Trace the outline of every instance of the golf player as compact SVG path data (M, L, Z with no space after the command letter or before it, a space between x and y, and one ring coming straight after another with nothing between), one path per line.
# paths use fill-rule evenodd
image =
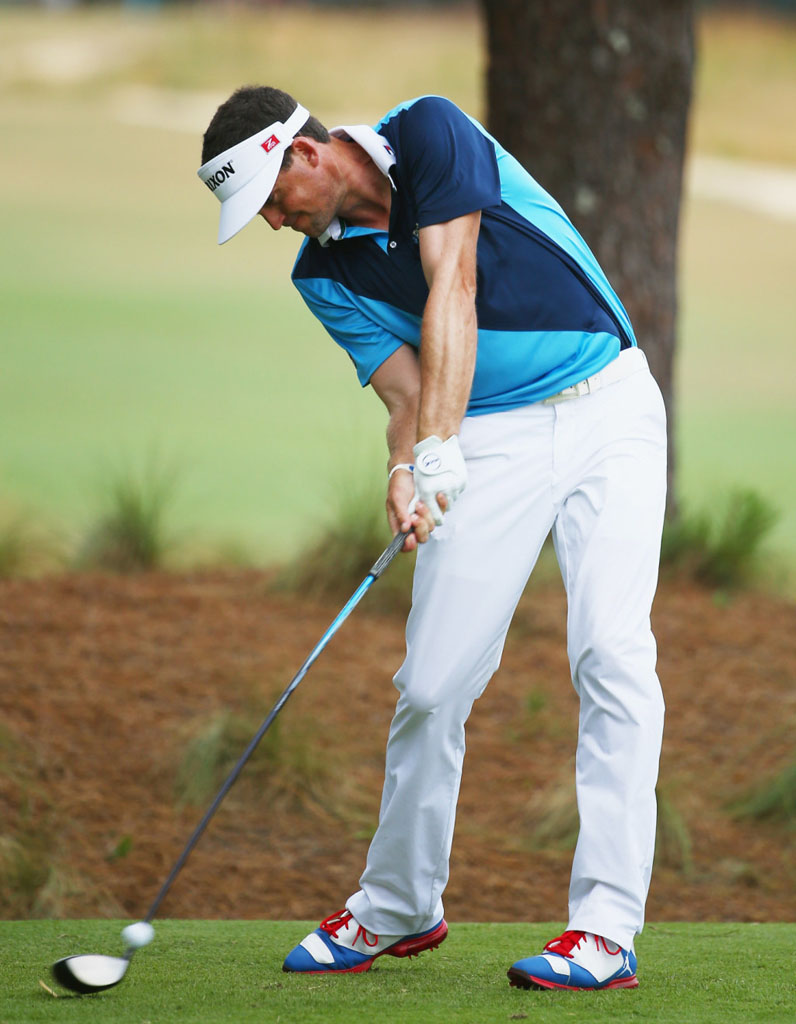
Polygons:
M299 294L388 409L387 515L393 531L407 532L405 550L417 549L412 607L406 627L406 658L393 679L399 695L389 735L380 819L356 893L288 954L284 971L328 974L366 971L381 954L404 957L438 946L448 933L443 908L469 712L496 670L515 606L550 531L568 597L568 653L580 710L576 781L580 828L569 885L569 926L537 955L527 954L508 968L510 982L526 988L604 989L637 986L634 936L641 931L654 853L657 775L664 711L649 616L657 579L665 496L666 434L663 402L624 308L586 245L558 204L482 126L445 98L429 95L400 104L373 127L355 124L328 131L287 93L268 87L245 87L220 106L205 133L200 178L221 203L219 242L224 243L259 214L274 231L286 226L305 236L291 276Z

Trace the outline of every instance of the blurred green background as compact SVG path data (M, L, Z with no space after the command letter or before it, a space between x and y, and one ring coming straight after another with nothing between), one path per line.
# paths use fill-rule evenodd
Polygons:
M166 466L178 475L171 518L194 558L222 548L265 562L290 556L323 519L339 487L384 475L384 415L376 396L360 389L349 363L304 308L288 279L299 238L257 222L222 248L216 245L217 209L196 177L202 133L217 104L238 84L263 81L288 89L327 123L374 122L400 100L428 92L444 93L477 116L483 116L482 80L485 57L477 8L347 10L281 5L258 9L202 5L189 7L4 8L0 14L0 125L4 170L0 264L0 518L21 515L68 539L86 527L108 473ZM793 588L796 563L796 410L791 383L796 377L796 133L796 20L709 9L699 17L699 58L682 229L680 343L677 362L679 497L686 508L710 507L735 485L754 487L782 513L769 541Z

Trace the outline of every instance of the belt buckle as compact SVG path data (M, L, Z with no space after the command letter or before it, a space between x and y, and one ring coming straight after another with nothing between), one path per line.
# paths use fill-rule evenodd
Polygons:
M577 398L590 393L592 389L590 379L586 379L573 385L566 387L559 392L547 398L542 400L542 404L552 404Z
M562 390L558 395L553 397L557 400L566 400L578 398L591 392L590 380L586 379Z

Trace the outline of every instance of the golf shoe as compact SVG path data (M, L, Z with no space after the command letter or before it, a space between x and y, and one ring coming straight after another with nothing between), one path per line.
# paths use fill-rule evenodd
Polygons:
M547 943L542 954L519 960L507 971L511 986L540 989L590 990L637 987L635 954L600 936L580 931L566 931L559 937Z
M297 946L289 953L283 964L283 971L317 974L363 972L369 970L374 960L384 954L399 957L409 957L417 955L425 950L437 948L447 935L447 926L444 918L426 932L405 936L380 936L369 932L357 922L346 909L327 918Z

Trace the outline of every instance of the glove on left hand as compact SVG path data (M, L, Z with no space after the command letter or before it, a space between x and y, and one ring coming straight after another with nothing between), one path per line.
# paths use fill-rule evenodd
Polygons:
M444 442L437 435L431 435L415 445L413 450L415 459L414 478L416 497L424 502L431 512L437 525L441 525L443 515L435 497L439 493L444 494L450 507L465 488L467 481L467 471L465 462L461 452L457 435L453 435Z

